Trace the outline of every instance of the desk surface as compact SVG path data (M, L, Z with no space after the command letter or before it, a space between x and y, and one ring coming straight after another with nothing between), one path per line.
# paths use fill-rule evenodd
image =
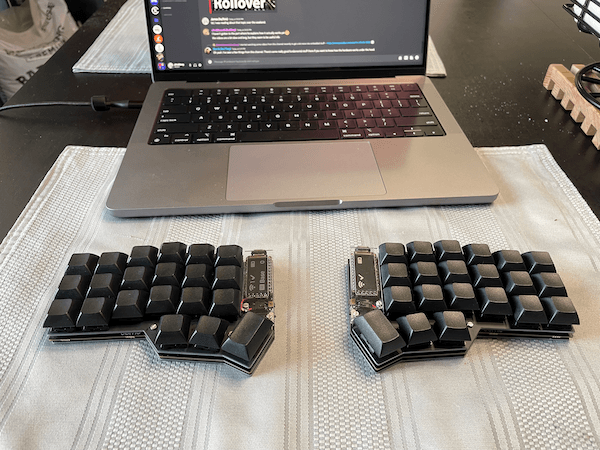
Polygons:
M506 0L474 3L466 0L433 0L430 32L448 72L448 78L433 81L474 146L479 147L544 143L596 214L600 215L600 154L560 105L541 85L548 64L590 63L599 58L598 42L594 37L580 33L569 15L561 9L562 1L522 0ZM0 239L4 237L59 154L67 145L126 146L138 112L113 110L101 114L83 107L44 107L11 111L0 115ZM11 100L10 104L52 100L83 101L97 94L106 94L112 99L143 99L150 82L149 75L119 75L73 74L71 68L118 10L124 0L109 0Z

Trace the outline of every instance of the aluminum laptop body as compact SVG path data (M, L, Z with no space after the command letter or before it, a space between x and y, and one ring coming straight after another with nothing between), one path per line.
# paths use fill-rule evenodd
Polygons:
M107 207L114 215L122 217L378 207L488 203L497 197L498 189L476 153L431 82L425 75L428 34L429 0L295 0L189 0L182 2L145 0L154 81L149 90L107 202ZM401 83L417 84L443 130L443 135L416 137L388 137L330 140L195 143L152 145L151 140L167 89L200 92L212 88L235 93L239 89L322 89L331 86L341 91L351 86L389 86Z

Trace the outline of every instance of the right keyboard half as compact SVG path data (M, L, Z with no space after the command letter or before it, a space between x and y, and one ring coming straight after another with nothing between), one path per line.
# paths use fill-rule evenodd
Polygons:
M425 241L413 241L405 245L400 243L383 243L374 251L367 247L357 247L349 259L350 305L351 336L374 369L378 371L401 361L464 355L477 337L570 338L579 319L572 302L549 254L541 251L520 252L515 250L503 250L492 253L487 244L471 244L462 246L457 240L440 240L433 244Z

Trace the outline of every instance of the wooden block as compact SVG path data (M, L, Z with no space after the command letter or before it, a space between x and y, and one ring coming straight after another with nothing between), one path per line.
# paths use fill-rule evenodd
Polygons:
M572 65L571 71L561 64L551 64L549 67L543 82L544 87L551 92L552 96L561 101L561 105L566 111L571 111L570 115L575 122L581 123L581 127L584 133L589 136L593 136L592 141L593 145L600 150L600 110L588 102L577 90L575 83L575 74L585 66L581 65Z

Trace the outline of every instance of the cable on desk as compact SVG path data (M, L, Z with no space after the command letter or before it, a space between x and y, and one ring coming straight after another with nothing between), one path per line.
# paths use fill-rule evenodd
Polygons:
M99 95L97 96L93 96L89 102L70 102L66 101L46 102L31 103L10 105L5 105L0 108L0 112L12 109L31 107L52 106L91 106L94 111L108 111L111 107L127 109L140 109L143 102L126 100L108 101L106 96Z

